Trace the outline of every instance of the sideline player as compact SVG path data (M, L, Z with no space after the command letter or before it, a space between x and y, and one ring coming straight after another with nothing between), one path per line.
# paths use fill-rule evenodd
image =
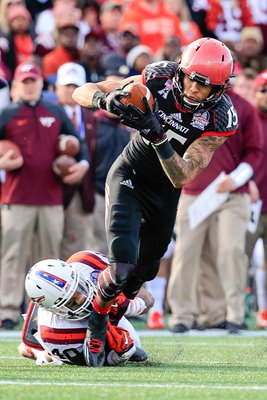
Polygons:
M87 251L81 251L71 256L66 262L59 260L51 259L40 261L31 268L26 277L25 284L27 293L32 300L28 308L22 333L23 342L19 347L19 352L22 356L36 360L37 365L52 362L91 366L88 354L88 347L84 345L88 323L88 317L92 309L92 301L95 295L95 290L99 272L109 265L107 258L99 253ZM106 351L102 362L106 365L115 365L124 364L128 361L143 361L147 359L147 354L141 347L140 341L136 332L131 324L123 315L128 316L140 315L153 305L153 298L143 287L133 301L128 299L121 293L113 302L109 316ZM91 342L91 351L98 351L97 343Z
M225 142L226 138L236 132L237 124L237 115L229 97L224 94L233 70L233 61L229 49L220 41L209 38L203 38L189 44L182 53L180 62L162 61L148 65L141 74L118 82L108 82L88 83L74 90L73 97L81 106L103 108L119 116L124 124L134 128L140 132L129 143L110 169L106 184L106 227L110 266L99 275L97 293L93 303L94 309L89 318L88 341L89 348L91 340L98 340L100 352L90 352L91 364L99 367L103 361L102 353L105 346L105 333L109 312L113 299L122 291L129 298L134 298L143 283L153 279L157 274L160 260L167 248L173 230L181 187L195 178L209 163L215 150ZM121 104L120 98L128 96L126 84L132 81L145 84L153 94L157 105L154 111L149 108L146 98L142 98L147 111L142 112L133 106Z

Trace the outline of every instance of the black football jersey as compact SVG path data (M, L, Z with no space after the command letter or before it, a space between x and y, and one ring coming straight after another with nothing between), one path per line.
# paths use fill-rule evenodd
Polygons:
M229 136L234 134L237 128L238 121L236 112L229 96L223 94L216 106L209 110L196 112L187 112L181 108L177 102L173 82L178 66L178 62L160 61L147 66L143 72L143 79L144 83L150 90L158 104L157 113L161 121L170 143L175 151L182 157L186 150L195 139L205 136ZM156 154L150 143L140 135L137 135L127 146L124 150L123 155L124 159L128 163L137 171L148 178L158 181L166 181L168 179L163 170Z

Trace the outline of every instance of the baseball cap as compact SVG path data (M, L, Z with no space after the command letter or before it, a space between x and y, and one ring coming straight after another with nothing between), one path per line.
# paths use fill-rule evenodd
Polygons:
M63 64L57 71L57 76L56 83L63 86L72 84L77 86L81 86L86 83L86 74L84 68L80 65L76 63L72 62L70 62Z
M152 57L153 55L152 51L148 46L142 45L137 45L130 50L126 57L126 64L131 68L133 67L136 60L140 55L145 54Z
M14 76L14 80L22 82L24 80L28 78L31 78L36 80L42 77L42 74L40 69L38 65L34 63L26 62L25 62L18 65L15 70Z
M253 85L254 90L258 89L260 87L267 85L267 69L265 69L255 77Z
M112 76L116 76L124 79L130 76L130 70L128 66L123 64L119 68L113 69L112 68L106 69L104 73L105 77L106 78Z

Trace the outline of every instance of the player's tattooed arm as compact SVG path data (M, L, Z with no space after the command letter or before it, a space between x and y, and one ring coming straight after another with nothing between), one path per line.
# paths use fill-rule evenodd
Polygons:
M216 149L220 147L227 139L226 137L220 137L211 136L200 138L194 141L189 147L182 158L175 152L170 158L162 160L162 158L160 161L165 172L168 177L172 183L174 187L179 188L190 182L202 171L206 168L210 161Z

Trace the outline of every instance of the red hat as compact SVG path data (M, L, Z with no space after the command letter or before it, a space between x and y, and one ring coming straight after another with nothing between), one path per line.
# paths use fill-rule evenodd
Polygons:
M16 69L14 75L14 80L22 82L24 80L28 78L31 78L36 80L42 77L42 74L40 69L38 65L34 63L26 62L19 64Z
M258 89L260 87L267 85L267 69L265 69L259 74L255 77L253 85L254 90Z

